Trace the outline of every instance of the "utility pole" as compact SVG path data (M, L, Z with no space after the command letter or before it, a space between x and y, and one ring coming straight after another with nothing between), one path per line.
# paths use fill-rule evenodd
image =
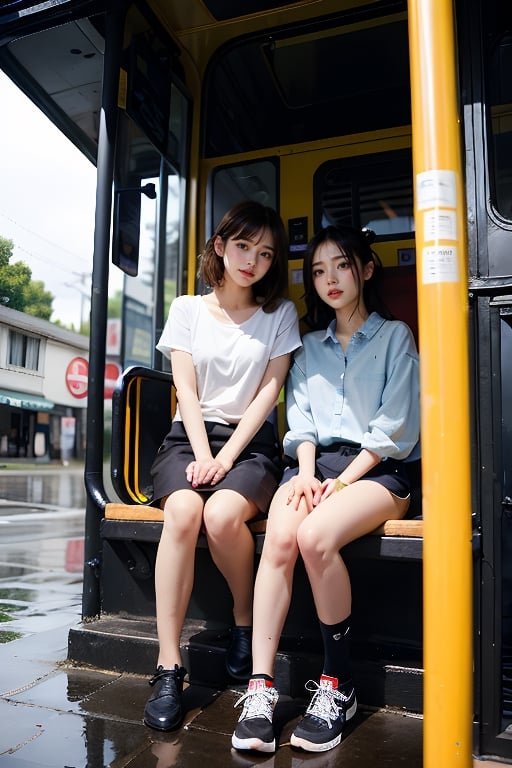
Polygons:
M76 273L78 272L72 272L72 274L79 278L79 286L75 283L65 283L65 285L78 291L81 295L80 306L80 313L79 332L82 333L83 327L83 320L85 301L90 299L90 291L86 289L91 277L90 273L86 272Z

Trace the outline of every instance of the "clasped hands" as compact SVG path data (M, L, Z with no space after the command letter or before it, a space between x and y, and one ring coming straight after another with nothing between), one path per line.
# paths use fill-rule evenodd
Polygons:
M212 457L207 459L197 460L190 462L186 469L186 475L187 479L191 484L192 488L196 488L200 485L209 485L213 486L220 482L232 467L232 464L227 465L227 462Z
M293 509L297 510L301 499L304 498L308 512L309 512L316 506L327 499L334 493L341 491L347 485L338 478L330 478L326 479L322 482L313 476L301 476L300 473L289 481L289 491L287 499L287 504L292 506Z

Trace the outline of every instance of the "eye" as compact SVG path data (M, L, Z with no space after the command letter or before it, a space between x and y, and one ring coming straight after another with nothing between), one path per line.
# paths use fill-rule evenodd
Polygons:
M350 267L350 264L347 260L338 262L337 268L341 270L342 270L346 269Z
M240 241L237 243L237 247L244 251L248 249L248 245L246 242Z
M274 255L270 252L264 251L265 252L261 252L260 255L261 257L267 260L272 260L273 256Z
M315 268L312 274L314 279L315 278L321 276L323 273L323 269L321 268Z

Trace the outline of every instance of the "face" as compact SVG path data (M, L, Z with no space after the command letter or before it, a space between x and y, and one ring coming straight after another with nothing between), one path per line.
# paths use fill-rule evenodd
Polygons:
M229 238L225 243L219 235L214 242L216 254L223 259L225 270L224 274L225 278L233 280L236 284L242 287L252 285L262 279L271 267L275 252L272 234L265 228L251 240L239 238Z
M347 308L354 309L358 306L360 299L360 282L369 279L373 272L374 262L370 262L363 267L357 258L354 265L341 253L339 248L333 241L326 241L317 248L312 259L312 274L313 284L320 298L335 310ZM359 271L360 280L358 282L356 270Z

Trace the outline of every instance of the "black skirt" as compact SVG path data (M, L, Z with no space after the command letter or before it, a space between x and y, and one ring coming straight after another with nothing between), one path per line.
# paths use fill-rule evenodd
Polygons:
M193 490L197 492L210 493L225 489L236 491L256 505L260 513L266 513L279 482L283 469L274 427L270 422L265 422L249 444L240 455L231 469L222 480L214 486L209 485L199 486L193 489L186 477L185 469L194 459L192 449L182 422L175 421L160 447L151 469L154 492L153 504L159 504L160 500L178 490ZM213 457L223 447L235 429L237 425L225 425L214 422L204 422Z
M361 450L360 445L349 445L345 443L338 443L325 447L321 446L317 448L315 461L316 467L315 476L321 481L339 476ZM404 461L386 458L366 473L360 479L375 481L382 485L399 498L406 498L410 495L411 485ZM285 457L286 468L282 477L281 484L285 483L298 473L298 461Z

